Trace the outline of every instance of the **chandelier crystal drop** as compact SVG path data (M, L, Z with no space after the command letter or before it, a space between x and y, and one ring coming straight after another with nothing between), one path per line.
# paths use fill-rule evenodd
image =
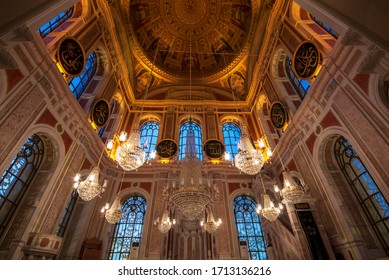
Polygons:
M240 140L238 147L239 151L234 160L235 165L240 171L250 175L254 175L258 173L262 168L264 163L264 159L261 151L256 150L251 143L250 139L248 138L247 134L242 134Z
M105 190L107 186L108 181L104 180L103 186L99 184L99 173L100 169L98 167L94 167L90 173L84 181L80 181L80 175L78 174L76 175L75 180L75 184L74 186L82 200L87 201L89 201L102 194Z
M105 217L108 222L112 224L114 224L118 222L122 217L121 202L119 196L118 198L117 196L112 205L109 209L105 211Z
M261 215L265 218L271 222L275 221L278 217L280 214L283 207L281 203L278 207L275 207L274 203L271 200L269 196L270 195L265 194L263 197L264 200L264 204L263 209L259 204L256 212Z
M283 187L280 192L281 198L287 202L291 202L293 203L298 201L303 197L305 193L305 189L304 186L298 185L290 174L289 172L285 171L283 173Z
M116 155L116 160L118 163L124 170L129 171L135 170L144 164L146 158L146 154L140 144L140 133L139 129L135 129L131 134L126 142L123 132L121 136L122 143L117 150Z

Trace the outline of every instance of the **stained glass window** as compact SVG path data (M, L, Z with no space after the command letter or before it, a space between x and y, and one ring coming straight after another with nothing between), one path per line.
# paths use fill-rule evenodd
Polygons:
M3 174L0 180L0 237L3 233L7 225L10 221L24 195L25 194L41 163L43 156L43 141L36 135L32 135L25 143L19 152L14 158L8 169Z
M328 33L334 37L336 40L339 36L339 34L334 30L326 24L320 20L318 18L311 15L312 20L313 20Z
M69 222L78 198L78 193L75 191L73 191L64 210L59 224L57 229L56 234L58 236L63 237L66 229Z
M285 65L286 67L286 71L288 75L290 81L302 100L304 99L310 88L310 85L307 80L299 79L295 74L293 71L292 66L292 61L290 57L288 57L287 56Z
M69 88L73 93L76 98L79 99L94 75L95 75L97 67L97 58L95 52L92 52L87 58L84 71L78 76L72 78L69 84Z
M44 38L62 24L69 18L72 16L74 8L72 7L67 10L61 13L57 16L39 28L39 31L41 38Z
M140 143L143 145L146 155L147 159L150 159L150 153L156 149L157 139L158 141L159 126L158 122L154 121L149 121L144 123L141 127Z
M110 250L109 259L116 260L125 260L129 259L131 248L133 242L141 242L144 220L146 209L147 204L145 199L139 196L132 196L125 201L122 206L123 215L120 221L116 225L112 245Z
M335 154L337 161L347 180L375 231L388 255L389 253L389 206L388 202L383 195L358 155L347 139L341 136L336 140L335 147Z
M235 221L238 233L238 237L239 241L246 241L251 261L252 260L267 260L266 248L266 244L263 232L261 226L261 221L256 211L257 206L255 201L251 197L245 196L239 196L234 199L233 204L235 217Z
M224 143L226 148L226 152L230 152L231 158L233 158L237 155L238 151L237 143L240 141L241 131L240 129L235 123L229 122L223 124L222 128Z
M192 154L196 154L194 155L201 160L203 159L202 154L202 134L200 126L196 123L192 121L190 121L183 124L180 129L179 148L179 155L178 159L180 160L184 158L188 153ZM188 151L187 147L195 147L195 151ZM194 138L194 146L192 143L188 143L188 141L193 141Z

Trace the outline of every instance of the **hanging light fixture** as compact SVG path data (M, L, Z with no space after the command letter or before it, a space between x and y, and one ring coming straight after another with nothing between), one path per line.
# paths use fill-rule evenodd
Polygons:
M211 207L208 207L207 211L206 212L206 217L205 222L203 219L200 223L200 227L201 226L209 233L214 233L218 229L222 222L222 221L220 218L216 221L215 221Z
M263 200L263 208L261 204L258 204L258 206L256 210L257 214L261 215L262 216L271 222L275 221L278 217L280 214L283 207L282 203L280 203L277 208L271 200L270 197L266 192L262 178L261 174L260 173L260 177L262 185L264 191Z
M188 220L194 220L198 215L204 211L206 207L211 201L210 193L202 183L201 166L200 160L193 154L189 153L180 161L180 182L179 186L173 189L171 199L174 204L183 214ZM190 148L191 144L190 135L187 138L187 152L194 149L194 147ZM194 137L193 139L193 145L194 143Z
M145 146L142 147L140 143L140 132L139 128L141 119L139 117L138 124L132 132L126 141L127 133L123 131L120 135L119 140L121 144L116 152L116 160L118 163L124 170L129 171L136 170L145 163L146 159L146 153L144 150ZM156 49L154 56L153 62L150 70L150 74L142 104L141 109L140 116L142 115L145 102L151 83L153 72L155 62L158 51L158 43ZM155 152L151 155L155 157ZM145 142L144 145L148 145Z
M171 209L169 206L171 202L170 203L170 198L171 190L168 185L166 185L163 191L163 196L166 206L166 207L160 220L159 217L154 221L154 225L158 226L158 230L162 233L166 233L176 224L176 220L170 218Z
M156 225L158 226L158 230L162 233L166 233L176 224L176 220L174 219L171 220L169 214L170 210L168 207L164 210L161 220L158 218L154 221L154 225Z
M108 202L101 210L102 214L103 214L108 222L112 224L116 224L122 217L122 213L120 197L119 195L122 188L123 183L125 175L125 172L123 172L122 180L119 188L118 193L111 207L110 208Z
M247 134L242 133L238 147L238 153L234 160L235 165L240 171L250 175L254 175L258 173L262 168L264 163L264 159L261 151L255 149L250 140Z
M117 196L114 201L111 207L105 211L104 215L106 219L109 223L114 224L118 222L122 217L121 202L119 196Z
M138 128L135 128L128 139L126 139L127 135L125 132L122 132L119 138L121 144L118 148L116 152L116 160L121 167L126 171L130 171L138 169L139 167L143 165L146 159L146 154L140 144L140 132Z
M104 147L103 150L100 156L97 166L92 168L91 172L90 173L86 178L86 179L82 181L81 179L81 175L79 173L75 175L74 180L74 187L77 191L81 199L85 201L89 201L93 199L97 196L100 196L105 190L107 186L108 182L108 180L104 180L103 184L101 186L99 182L100 177L99 172L100 172L99 165L101 161L102 156L104 152Z
M283 187L280 191L277 185L274 186L274 190L279 193L284 203L289 202L293 203L297 202L304 196L306 191L306 187L303 181L302 180L301 185L297 184L293 178L290 174L286 169L278 151L278 156L282 166L283 170L284 170L282 174L283 178Z

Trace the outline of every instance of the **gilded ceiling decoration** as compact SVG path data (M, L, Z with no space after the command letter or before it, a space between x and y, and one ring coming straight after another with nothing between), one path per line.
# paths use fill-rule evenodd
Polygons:
M192 77L199 78L212 75L224 69L228 66L233 67L237 65L243 57L247 42L252 13L250 0L236 0L232 1L220 0L140 0L130 2L130 14L133 32L138 49L141 53L139 58L149 65L155 65L161 72L177 78L188 77L190 72L190 65L192 68Z

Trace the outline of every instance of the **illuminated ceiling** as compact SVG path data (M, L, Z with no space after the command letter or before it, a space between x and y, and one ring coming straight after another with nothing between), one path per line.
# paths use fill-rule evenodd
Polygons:
M134 101L143 99L166 102L184 100L203 100L219 106L223 101L247 101L249 84L248 86L249 66L254 62L247 59L253 47L253 42L258 45L261 40L253 40L263 33L257 30L259 19L263 19L259 10L260 1L238 0L138 0L131 1L122 0L117 7L121 9L116 15L120 15L122 22L113 14L113 18L117 30L125 29L125 34L118 31L123 53L130 52L131 59L127 54L127 60L133 96ZM261 26L265 30L266 24Z
M131 2L130 7L130 13L133 32L136 39L136 44L139 49L138 57L142 59L147 65L155 65L160 70L159 74L168 79L175 79L171 76L179 78L187 78L192 66L192 77L203 77L215 74L229 65L232 67L238 64L242 57L242 50L245 49L251 18L251 8L250 1L192 0L143 0Z

